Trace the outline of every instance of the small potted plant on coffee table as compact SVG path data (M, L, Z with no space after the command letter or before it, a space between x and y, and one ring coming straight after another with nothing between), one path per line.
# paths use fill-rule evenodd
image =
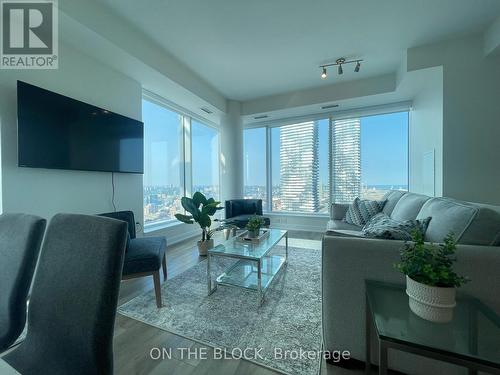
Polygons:
M208 250L214 247L214 243L212 236L216 229L210 229L212 224L211 217L219 210L223 209L223 207L219 207L220 202L215 201L212 197L208 199L200 192L196 192L192 198L184 197L180 200L183 207L190 215L178 214L174 216L180 221L187 224L191 224L198 223L202 231L202 237L201 241L198 241L198 249L201 256L206 256Z
M453 310L455 306L456 289L470 280L466 277L460 276L453 270L453 264L456 260L455 254L456 246L452 233L448 235L440 245L426 244L420 230L412 233L413 241L406 243L401 253L401 262L394 266L406 276L407 287L406 292L409 297L409 307L415 314L424 319L435 322L445 323L451 321L453 317Z
M246 228L248 232L247 236L249 237L247 238L258 238L260 234L260 230L261 228L264 224L264 220L256 215L251 218L250 219L246 226Z

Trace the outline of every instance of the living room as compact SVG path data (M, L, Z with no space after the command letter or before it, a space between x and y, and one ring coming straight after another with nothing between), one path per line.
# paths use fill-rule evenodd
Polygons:
M308 374L405 373L500 373L500 252L499 139L500 133L500 3L495 0L402 0L230 2L179 1L143 3L126 0L44 0L39 3L2 0L2 52L0 71L1 206L0 279L6 290L0 297L0 374L176 373L183 374ZM425 291L436 294L453 291L452 301L426 300ZM481 316L472 324L471 312Z

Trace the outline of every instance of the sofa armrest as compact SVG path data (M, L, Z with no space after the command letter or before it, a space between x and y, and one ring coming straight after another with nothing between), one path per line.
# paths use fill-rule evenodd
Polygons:
M365 332L365 280L369 279L401 284L405 283L405 277L392 266L400 260L400 251L404 244L404 241L344 237L324 235L322 250L322 272L323 336L325 350L349 350L353 358L365 360L364 344ZM500 314L500 298L497 291L500 286L500 247L461 245L457 245L457 262L455 266L457 272L470 277L472 281L459 290L478 299ZM412 366L404 366L404 355L399 353L393 362L394 369L406 372L412 372Z
M343 220L349 207L349 204L332 203L331 208L331 219L334 220Z

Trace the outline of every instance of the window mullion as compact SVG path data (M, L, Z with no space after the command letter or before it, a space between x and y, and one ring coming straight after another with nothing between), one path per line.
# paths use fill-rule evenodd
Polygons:
M333 121L334 121L332 116L329 117L328 138L328 163L329 169L328 173L329 193L329 204L328 211L331 216L331 208L334 201L333 197L334 193L334 184L335 184L333 172L334 168L333 161L334 163L333 154Z
M272 148L271 141L271 128L266 126L266 188L267 186L266 193L267 197L266 202L266 208L268 212L272 212L272 189L273 191L272 183L273 185L272 176L272 153L271 146Z
M192 196L193 192L192 177L192 141L191 122L191 118L187 116L182 116L183 126L183 143L184 147L183 158L182 162L184 174L184 190L186 196Z

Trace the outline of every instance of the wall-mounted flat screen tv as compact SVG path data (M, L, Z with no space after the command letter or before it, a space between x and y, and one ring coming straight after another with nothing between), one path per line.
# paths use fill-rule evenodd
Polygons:
M17 91L18 121L18 166L23 167L133 173L143 173L143 123L138 121L67 97L23 82L18 81Z

